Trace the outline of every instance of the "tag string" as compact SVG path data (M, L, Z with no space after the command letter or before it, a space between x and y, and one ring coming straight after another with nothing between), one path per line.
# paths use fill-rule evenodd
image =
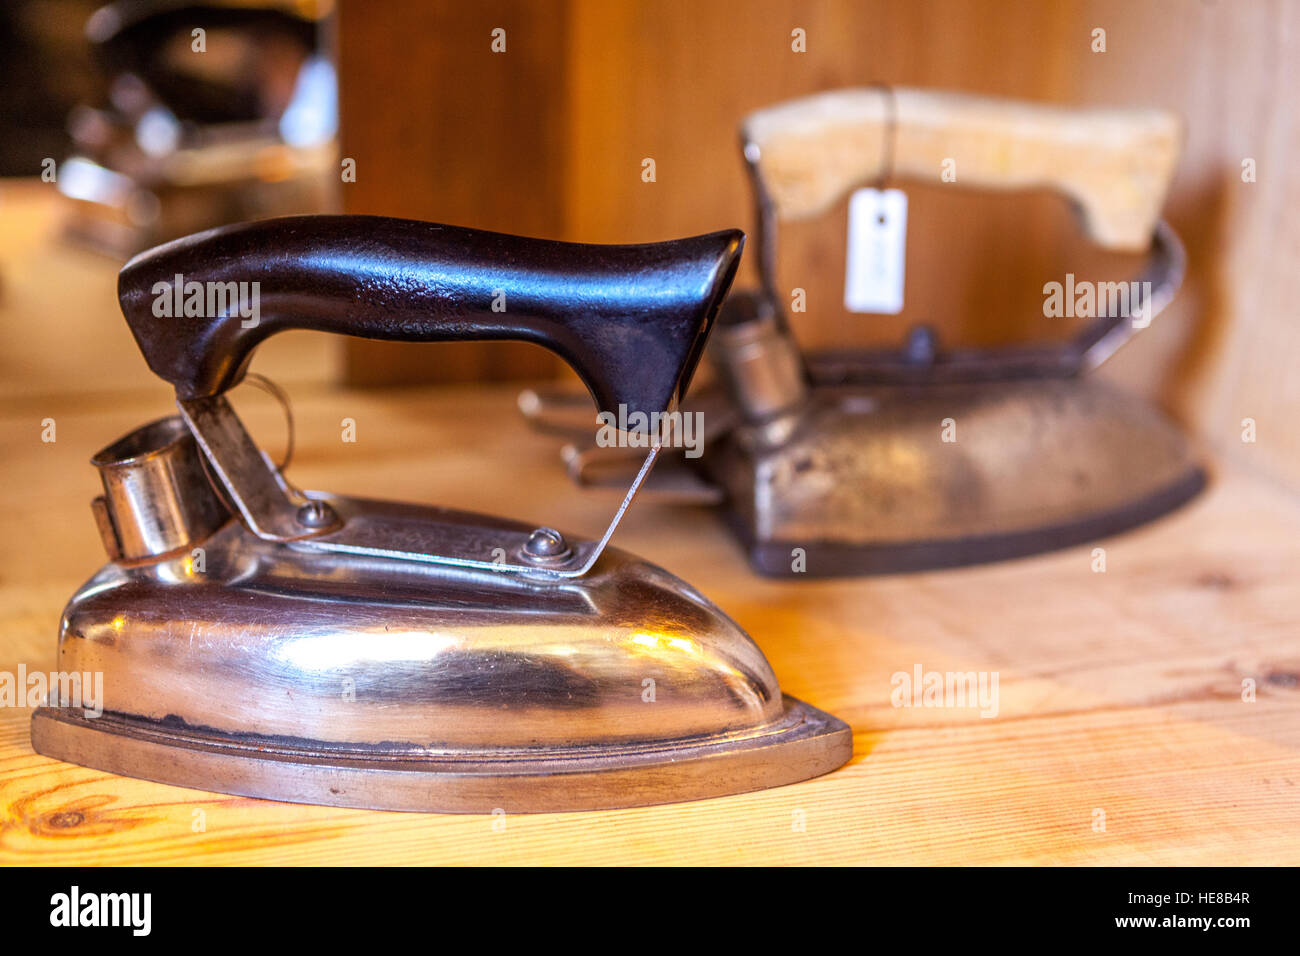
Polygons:
M891 84L880 82L872 84L872 88L878 89L884 94L886 123L882 136L882 145L880 175L877 180L877 189L883 189L888 181L893 178L895 151L895 142L897 134L897 104L894 90Z

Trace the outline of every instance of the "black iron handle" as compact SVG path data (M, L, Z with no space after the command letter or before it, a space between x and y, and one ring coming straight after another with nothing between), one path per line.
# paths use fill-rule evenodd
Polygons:
M743 233L733 230L667 242L638 245L588 245L526 238L409 220L363 216L301 216L222 227L159 246L132 259L118 276L121 308L151 369L186 399L217 395L239 382L256 345L273 333L289 329L310 329L393 341L520 340L540 344L564 358L585 382L601 410L651 413L668 409L685 391L720 303L730 286L743 247Z

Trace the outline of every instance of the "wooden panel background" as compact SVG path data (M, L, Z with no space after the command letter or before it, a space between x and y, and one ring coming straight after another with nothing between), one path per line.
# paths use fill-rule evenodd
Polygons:
M339 5L340 118L342 156L356 160L356 181L343 184L347 212L408 217L529 235L561 237L565 213L564 164L567 99L563 85L567 37L564 3L482 0L471 3L400 0L380 6L352 1ZM351 340L345 353L349 383L366 385L416 381L479 381L553 375L559 363L538 347L520 344L407 345ZM494 55L489 48L491 29L507 27L507 53Z
M1220 450L1300 489L1300 438L1289 424L1300 409L1300 389L1290 371L1298 353L1295 301L1300 290L1300 227L1288 213L1300 198L1294 164L1300 128L1293 102L1300 66L1300 3L1088 0L1047 4L1026 0L750 0L496 0L485 4L402 3L401 15L373 16L355 1L342 4L341 39L344 154L358 157L359 181L344 190L349 211L400 214L587 241L643 241L753 222L734 129L744 112L775 101L835 87L884 82L1078 104L1162 106L1184 115L1190 136L1167 210L1189 247L1189 276L1179 301L1103 371L1168 407ZM907 308L900 317L848 316L842 306L844 212L785 233L780 286L807 288L810 312L798 319L807 343L896 341L914 321L931 321L949 343L978 344L1060 337L1069 329L1041 316L1042 284L1067 272L1119 279L1135 266L1129 257L1099 255L1078 238L1066 203L1050 195L988 196L934 184L906 184L910 199ZM530 347L471 346L436 355L365 343L351 347L351 380L372 383L421 377L490 378L537 374L555 367ZM490 30L507 29L507 54L490 52ZM1258 442L1240 441L1240 421L1249 416L1257 422ZM789 35L796 26L807 32L807 53L793 53ZM641 182L641 160L655 158L657 182ZM1244 157L1256 159L1257 182L1241 181ZM1106 30L1106 52L1090 49L1095 28Z

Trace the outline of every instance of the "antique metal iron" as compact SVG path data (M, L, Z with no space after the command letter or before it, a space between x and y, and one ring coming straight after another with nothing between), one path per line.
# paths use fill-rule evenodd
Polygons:
M444 509L299 491L254 444L223 394L242 378L257 343L289 327L407 341L523 339L551 348L576 368L600 407L655 413L673 407L688 383L739 259L744 235L731 231L652 245L586 246L378 217L312 215L226 227L161 246L128 262L118 282L122 310L151 369L176 387L180 414L144 425L94 456L105 491L93 508L111 560L74 595L63 615L59 638L59 670L103 673L103 716L94 717L54 701L33 716L32 741L37 752L98 769L183 786L289 801L401 810L534 812L633 806L729 794L799 781L836 769L851 755L851 732L844 722L783 694L762 652L732 620L678 577L606 544L660 450L656 440L603 538L589 541L530 524ZM176 318L164 317L177 275L181 293L258 283L259 307Z
M1078 111L959 95L873 88L821 94L754 113L742 125L742 144L757 198L760 289L734 292L724 306L710 348L717 382L690 395L685 406L704 412L707 446L698 461L668 461L649 488L675 500L722 505L755 570L773 576L834 576L909 571L1004 559L1062 548L1116 533L1160 516L1196 495L1206 480L1188 442L1157 410L1085 373L1102 363L1171 301L1183 278L1184 256L1178 237L1158 216L1176 160L1182 130L1175 116L1147 110ZM901 349L801 351L775 288L778 222L818 215L856 189L894 176L933 179L954 155L960 185L1003 189L1050 185L1076 201L1091 240L1106 248L1148 253L1131 302L1093 318L1073 339L1060 344L983 350L942 349L930 327L915 327ZM566 462L576 481L594 486L617 482L630 466L625 454L592 445L589 403L558 392L532 391L521 397L521 409L535 424L567 434ZM945 420L961 424L959 441L942 441Z

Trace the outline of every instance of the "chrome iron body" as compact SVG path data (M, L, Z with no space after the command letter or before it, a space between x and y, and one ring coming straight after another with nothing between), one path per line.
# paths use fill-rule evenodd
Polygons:
M31 742L39 753L111 772L189 787L281 800L394 810L539 812L633 806L717 796L790 783L834 770L852 755L851 731L842 721L782 694L768 661L744 631L699 592L662 569L605 545L659 452L652 447L608 529L598 541L569 538L550 528L440 508L344 498L296 489L252 441L218 387L200 388L188 369L215 369L233 378L239 342L209 352L220 332L240 336L237 316L154 328L147 298L124 296L124 310L155 369L177 379L180 414L145 425L94 456L105 491L93 507L110 561L74 595L61 618L58 669L103 675L102 715L96 717L61 699L34 713ZM405 279L397 298L426 293L445 308L454 294L442 256L463 264L466 243L491 242L509 247L517 264L533 249L552 268L606 256L647 257L655 270L628 270L641 290L671 266L695 283L673 300L678 345L636 309L621 336L613 318L599 322L601 352L592 358L557 316L564 304L543 290L535 307L601 392L618 402L676 403L740 255L739 232L608 252L398 221L324 217L232 227L154 253L210 261L212 244L270 232L277 238L248 244L280 257L291 235L329 244L327 292L319 272L303 279L303 256L278 265L281 285L300 290L274 315L283 322L311 322L334 301L355 302L354 232L387 244ZM149 256L123 270L122 289L147 289L157 268ZM590 304L612 281L599 275L583 288L585 311L572 322L595 321ZM446 339L481 334L484 325L450 323L422 335ZM389 322L396 310L386 303L348 322ZM523 312L508 317L529 333L542 322ZM408 277L418 266L433 273L426 288Z
M63 615L58 648L61 671L104 673L104 715L93 719L59 707L40 710L33 725L36 750L107 771L192 787L282 800L386 809L492 813L590 809L699 798L793 782L834 768L848 758L852 740L844 724L783 694L761 651L736 624L682 580L616 549L605 550L595 570L580 581L459 568L390 558L369 558L263 541L232 519L198 545L154 560L109 563L74 595ZM488 531L527 533L528 526L453 511L330 498L345 521L364 515L416 527L451 523Z

